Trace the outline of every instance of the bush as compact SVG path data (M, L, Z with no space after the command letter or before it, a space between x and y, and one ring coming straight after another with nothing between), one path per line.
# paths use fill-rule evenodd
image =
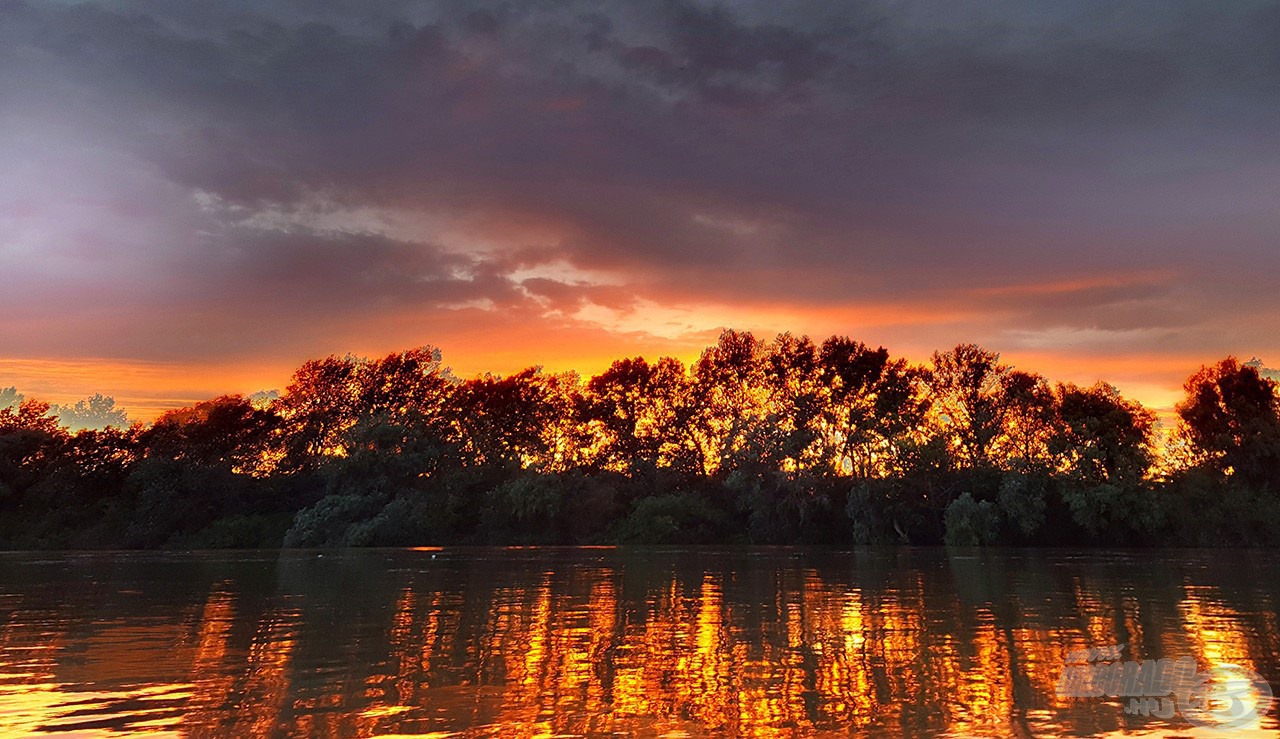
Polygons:
M979 546L992 544L996 541L999 529L999 515L990 501L976 501L970 493L966 492L954 500L947 506L944 517L945 521L945 541L948 546Z
M629 515L615 526L610 539L617 544L668 544L709 542L716 541L722 519L704 499L694 493L680 493L645 498L637 501Z
M1109 483L1093 484L1067 483L1062 486L1062 497L1070 510L1073 521L1092 537L1106 537L1110 543L1130 543L1162 528L1164 517L1159 501L1148 487Z
M758 544L819 543L831 527L822 525L831 520L831 496L821 477L808 475L791 475L780 472L753 474L735 471L726 478L725 489L739 512L746 513L749 542Z
M1275 523L1280 517L1280 500L1273 494L1233 480L1223 480L1218 472L1207 469L1195 469L1182 474L1163 490L1160 500L1167 519L1172 539L1178 543L1207 547L1220 546L1272 546L1280 542Z
M280 546L285 532L290 526L292 516L276 514L272 515L238 515L219 519L192 535L180 537L171 542L172 546L185 549L235 549L276 548Z
M1031 538L1044 524L1046 516L1046 494L1044 480L1026 475L1009 475L1002 480L999 490L998 504L1000 510L1011 525L1025 537Z
M299 512L283 538L283 547L331 547L348 545L347 534L354 524L364 521L377 512L376 501L357 495L328 495L313 506Z

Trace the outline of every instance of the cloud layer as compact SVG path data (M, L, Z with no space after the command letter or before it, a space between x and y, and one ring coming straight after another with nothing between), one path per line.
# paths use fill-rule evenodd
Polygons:
M947 2L745 4L565 2L124 2L104 6L0 0L0 309L0 354L11 360L166 365L216 380L218 368L273 383L302 357L351 350L374 352L432 341L467 370L507 370L528 362L589 365L610 354L692 351L723 326L855 335L910 354L975 339L1046 370L1141 381L1157 403L1199 362L1224 353L1280 355L1275 296L1280 179L1280 12L1272 2L1100 1L1050 8L994 0L962 11Z

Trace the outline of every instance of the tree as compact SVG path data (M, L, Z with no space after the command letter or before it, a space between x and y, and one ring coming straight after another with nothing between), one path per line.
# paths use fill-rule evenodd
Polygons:
M0 408L0 500L9 501L22 498L26 490L38 483L61 452L68 439L66 432L59 426L57 418L50 415L50 404L28 398L15 406Z
M999 355L972 344L962 344L945 353L933 353L932 371L928 379L935 411L943 432L962 464L973 468L993 465L993 447L1004 429L1007 410L1005 388L1009 368L999 362Z
M249 473L270 471L272 459L269 455L269 447L282 419L273 411L258 408L246 397L231 394L199 403L192 407L166 412L148 429L142 432L139 440L146 455L184 461L197 466L223 466L235 472Z
M1153 531L1161 525L1164 517L1158 502L1145 478L1154 460L1153 435L1154 415L1137 403L1124 399L1115 388L1104 382L1087 389L1065 384L1058 387L1061 426L1052 447L1057 454L1065 477L1060 486L1061 495L1070 510L1073 521L1092 536L1106 535L1114 544Z
M1036 534L1045 523L1047 502L1045 487L1048 479L1041 475L1023 472L1005 476L1001 481L997 501L1001 513L1022 536L1029 538Z
M654 465L671 462L672 452L680 446L678 422L687 388L685 369L677 359L663 358L651 366L643 357L617 360L606 370L588 382L583 393L578 420L589 429L588 433L592 440L592 463L600 468L623 471L637 463Z
M904 360L891 360L883 347L871 351L864 343L833 335L822 344L819 357L822 384L826 389L828 399L822 412L824 457L836 471L862 477L882 475L901 470L900 452L913 436L919 435L929 404L920 392L921 371L909 367Z
M32 399L22 400L19 404L0 408L0 434L26 431L42 433L52 436L60 436L65 435L57 417L51 413L52 408L50 404Z
M764 416L755 422L746 448L745 463L735 463L735 468L745 471L753 467L763 474L781 469L793 473L820 465L821 448L819 444L825 393L819 372L818 349L807 336L796 337L788 333L782 333L765 349L762 385L765 394L763 410Z
M727 330L720 335L717 344L705 350L693 367L689 396L690 406L687 422L693 446L698 454L701 473L709 476L721 471L727 471L748 460L750 455L742 454L756 423L766 415L767 394L764 389L765 347L752 333Z
M1199 463L1255 486L1265 486L1280 492L1280 402L1276 381L1262 376L1256 366L1242 365L1232 356L1215 365L1203 367L1185 382L1186 398L1177 408L1181 421L1180 433L1187 441Z
M816 543L823 540L828 529L837 528L828 524L838 517L832 515L834 508L831 483L839 484L835 479L800 473L776 471L753 474L739 470L730 473L725 481L725 487L731 494L738 510L746 514L747 533L751 543L783 544ZM827 542L840 538L826 537Z
M358 374L364 360L349 355L344 357L331 356L324 359L307 361L297 370L276 407L284 422L286 458L289 466L294 468L314 466L325 456L342 452L338 439L340 434L356 422L359 382Z
M308 361L298 370L275 408L282 418L286 468L315 468L327 457L345 455L348 451L342 443L343 433L362 420L377 418L384 422L411 427L418 433L445 436L450 428L444 412L454 385L442 370L440 352L432 347L421 347L375 360L347 356Z
M983 543L1003 534L1018 542L1144 542L1170 522L1182 542L1272 543L1280 489L1280 396L1259 362L1223 361L1188 380L1180 434L1193 462L1172 475L1152 475L1154 415L1110 386L1050 385L1043 377L1003 365L998 355L968 343L934 355L931 368L916 367L847 337L833 336L820 344L785 333L765 343L746 332L724 331L688 370L676 359L623 358L583 385L576 374L546 374L539 367L461 382L441 366L439 351L426 347L372 359L333 356L303 364L283 395L223 396L165 414L152 425L68 433L61 421L119 413L109 397L88 398L56 418L49 405L0 390L0 538L16 546L239 546L290 545L377 545L605 542L832 542Z
M53 411L67 428L73 431L93 429L118 428L126 428L129 423L126 410L115 407L115 399L98 393L88 398L81 400L70 406L54 406Z
M20 405L24 399L23 395L17 392L16 387L11 386L6 388L0 388L0 409L6 409L11 407Z
M532 367L506 377L488 375L462 383L453 395L449 412L457 437L461 440L463 452L473 465L489 464L536 468L548 471L565 468L577 452L570 442L573 412L577 402L577 375L544 374L539 367Z
M1057 394L1061 424L1049 446L1073 479L1093 484L1112 483L1124 485L1135 485L1145 477L1155 458L1153 439L1155 420L1154 414L1136 402L1127 400L1111 385L1100 382L1088 389L1069 384L1059 384Z
M1050 466L1052 452L1050 446L1060 420L1058 400L1048 382L1040 375L1011 369L1003 378L1004 432L995 442L995 458L1006 467L1025 471Z
M7 540L7 544L24 548L53 546L79 548L104 545L119 546L125 512L117 501L137 461L136 431L108 428L101 430L86 430L69 437L49 439L41 455L41 462L31 468L30 483L23 492L20 508L16 511L22 522L19 535ZM0 437L0 449L14 437Z

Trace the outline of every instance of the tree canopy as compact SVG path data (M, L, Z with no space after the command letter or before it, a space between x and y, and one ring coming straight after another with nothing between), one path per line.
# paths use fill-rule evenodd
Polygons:
M689 366L673 358L624 357L590 379L531 368L506 375L458 379L443 365L439 350L424 346L374 359L337 355L303 363L282 392L220 397L166 413L149 426L126 426L126 415L101 394L62 408L22 397L13 387L0 392L0 536L7 547L168 547L677 542L1040 544L1271 544L1280 491L1280 395L1258 365L1228 358L1191 375L1167 456L1154 414L1105 383L1081 388L1010 367L994 351L963 343L917 365L842 335L819 342L785 333L767 342L748 332L726 331Z

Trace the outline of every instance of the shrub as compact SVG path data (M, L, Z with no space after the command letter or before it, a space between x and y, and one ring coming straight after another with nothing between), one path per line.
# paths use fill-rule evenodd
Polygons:
M966 492L951 502L945 512L945 543L952 546L979 546L994 543L998 535L999 517L994 505L988 501L976 501L970 493Z

